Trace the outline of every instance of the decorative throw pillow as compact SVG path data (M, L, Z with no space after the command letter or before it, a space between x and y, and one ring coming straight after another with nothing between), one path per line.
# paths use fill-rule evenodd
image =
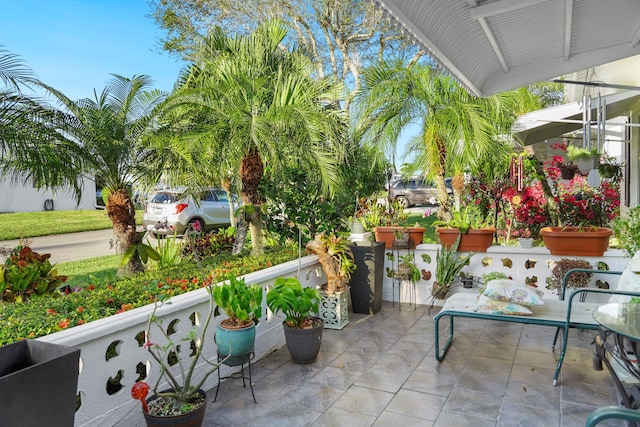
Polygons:
M524 284L519 283L513 280L505 279L496 279L488 282L483 294L485 296L495 300L518 304L526 306L539 305L544 305L544 302L539 291L532 287Z
M633 257L624 270L615 289L618 290L631 291L640 293L640 251L633 256ZM632 297L620 295L612 295L609 300L610 303L621 303L628 302Z
M526 307L518 304L507 302L494 300L483 295L479 295L478 303L474 309L475 312L490 314L519 315L531 315L532 311Z

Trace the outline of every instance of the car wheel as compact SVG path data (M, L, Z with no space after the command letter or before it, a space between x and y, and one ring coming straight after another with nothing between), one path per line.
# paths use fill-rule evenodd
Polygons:
M405 197L400 196L402 197L396 197L395 202L396 202L403 208L409 208L410 206L409 200Z
M189 231L193 233L198 236L203 234L205 229L205 225L203 221L202 220L198 218L194 218L188 222L185 232Z

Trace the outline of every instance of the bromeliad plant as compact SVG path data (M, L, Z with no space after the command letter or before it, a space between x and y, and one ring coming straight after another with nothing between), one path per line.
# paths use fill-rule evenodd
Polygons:
M41 295L55 291L67 280L67 276L57 274L57 270L50 262L50 254L40 254L33 251L28 245L17 245L11 252L4 265L0 265L0 301L17 302L22 302L27 300L34 295Z

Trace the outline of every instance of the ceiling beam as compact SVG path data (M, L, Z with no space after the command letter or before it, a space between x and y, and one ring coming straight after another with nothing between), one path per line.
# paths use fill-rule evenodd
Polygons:
M476 19L485 18L521 9L538 4L548 0L496 0L489 3L471 8L470 15L472 19Z
M565 35L564 46L564 54L563 56L565 61L568 61L570 56L571 46L572 23L573 21L573 0L565 0L565 30L564 37Z
M479 17L478 21L494 51L498 60L499 61L504 72L508 73L510 69L503 54L501 49L490 28L489 25L484 17ZM477 0L467 0L472 8L473 9L478 7Z
M636 47L640 41L640 27L639 25L637 29L631 43L632 47Z

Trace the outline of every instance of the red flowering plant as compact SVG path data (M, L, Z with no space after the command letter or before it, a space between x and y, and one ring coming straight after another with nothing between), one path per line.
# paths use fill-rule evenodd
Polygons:
M512 237L531 237L535 239L540 238L540 229L552 223L547 201L541 183L537 181L528 186L523 188L521 192L516 192L513 188L509 191L505 191L505 198L509 201L511 212L514 221L509 225L512 230L522 230L516 235L512 235Z
M597 187L590 187L584 177L577 176L567 184L560 183L556 184L556 193L555 200L557 205L560 222L566 226L586 226L609 227L612 220L618 217L620 208L619 183L615 181L604 181Z

